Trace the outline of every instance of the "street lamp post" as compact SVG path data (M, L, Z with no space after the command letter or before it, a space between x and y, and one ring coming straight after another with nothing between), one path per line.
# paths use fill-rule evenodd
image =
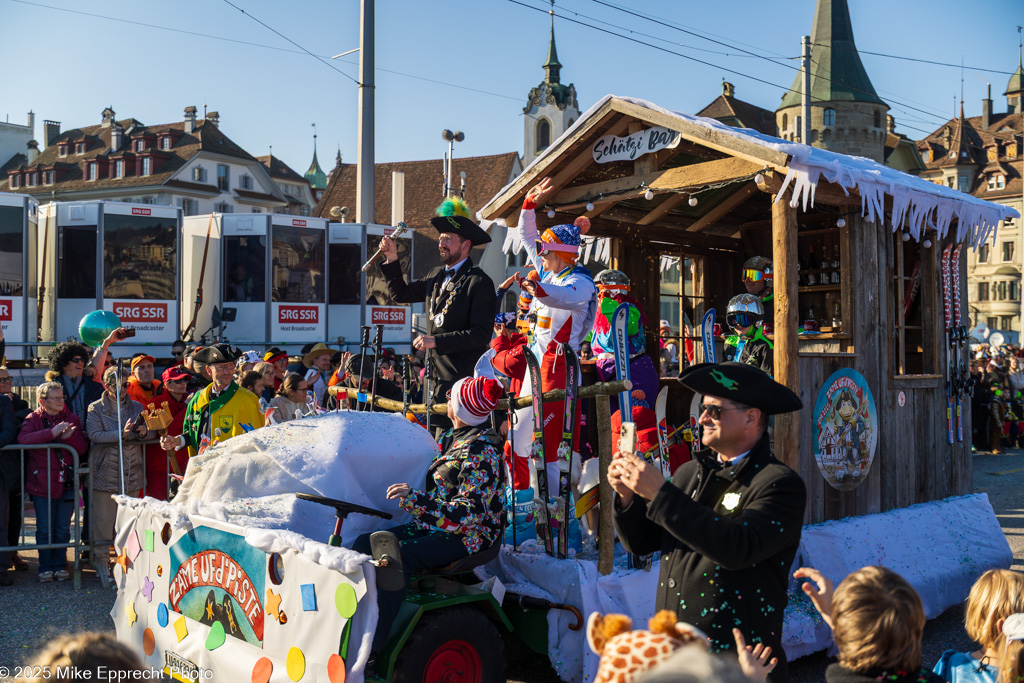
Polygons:
M454 143L463 141L466 137L462 131L453 132L447 128L442 131L442 138L448 142L449 146L445 159L444 168L443 197L448 197L452 191L452 173L453 153Z

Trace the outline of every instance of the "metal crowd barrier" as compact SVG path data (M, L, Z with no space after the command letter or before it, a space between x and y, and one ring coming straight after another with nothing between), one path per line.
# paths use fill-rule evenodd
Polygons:
M88 542L82 542L82 512L84 508L84 499L80 485L74 485L74 509L71 524L71 538L67 544L54 543L52 533L48 534L49 544L26 543L25 522L25 505L28 501L28 494L24 493L25 471L25 452L29 450L52 449L64 449L71 453L73 461L73 481L80 482L83 474L86 478L86 488L90 505L95 498L93 483L93 473L90 467L80 465L78 453L73 447L63 443L48 443L44 444L13 444L3 447L0 451L11 451L20 452L19 480L21 484L22 504L17 512L20 517L20 543L13 546L0 545L1 551L16 552L22 550L35 550L64 548L74 550L73 585L76 590L81 588L82 551L89 550L89 559L102 583L103 587L107 587L109 580L107 575L108 557L97 558L95 554L96 546L108 547L114 544L114 538L97 538L87 529ZM158 438L142 441L131 441L132 445L143 446L143 492L146 488L145 457L145 446L159 443ZM52 462L47 458L47 493L50 493ZM168 460L166 467L169 488L170 482L170 464ZM5 543L6 539L0 537L0 544ZM56 500L47 495L48 500ZM52 505L48 511L52 513Z

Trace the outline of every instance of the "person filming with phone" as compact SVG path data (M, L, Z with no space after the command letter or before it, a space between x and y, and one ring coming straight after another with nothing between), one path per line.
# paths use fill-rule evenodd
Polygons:
M760 370L745 364L731 362L719 364L704 363L685 369L678 377L682 385L703 396L700 418L702 449L676 470L671 480L664 479L658 466L651 466L633 452L619 452L609 467L607 480L615 491L614 526L627 551L637 554L660 553L660 569L655 610L668 609L709 635L712 651L734 650L735 628L750 642L770 647L778 660L769 677L773 681L787 681L787 665L782 646L783 614L787 603L788 573L798 548L807 493L801 476L772 456L767 431L769 415L797 411L803 406L798 396Z

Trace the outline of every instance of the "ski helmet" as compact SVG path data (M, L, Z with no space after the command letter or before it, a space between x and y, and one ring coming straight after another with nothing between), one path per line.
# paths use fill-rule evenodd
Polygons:
M747 293L743 293L733 297L728 304L726 316L727 324L735 331L737 327L753 327L764 319L764 308L761 301L757 296Z
M744 282L753 282L771 279L772 263L768 258L761 256L754 256L743 263L741 274L741 280Z
M600 292L606 294L617 292L624 293L630 291L630 281L628 276L620 270L606 269L598 273L594 280Z

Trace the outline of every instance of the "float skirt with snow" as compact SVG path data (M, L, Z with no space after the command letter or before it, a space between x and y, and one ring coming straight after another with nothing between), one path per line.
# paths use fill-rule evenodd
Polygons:
M397 480L421 483L437 447L424 430L395 415L341 412L290 422L242 435L212 448L192 460L175 503L120 497L115 544L120 558L114 572L119 593L112 614L119 639L144 654L147 665L179 673L185 681L196 671L213 680L291 681L361 681L377 619L374 569L365 555L325 544L335 525L333 509L294 498L297 491L339 499L394 514L399 523L408 517L383 496L387 485ZM394 523L354 514L344 523L343 542L351 542L358 534Z

